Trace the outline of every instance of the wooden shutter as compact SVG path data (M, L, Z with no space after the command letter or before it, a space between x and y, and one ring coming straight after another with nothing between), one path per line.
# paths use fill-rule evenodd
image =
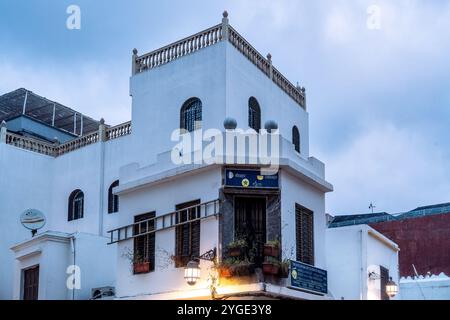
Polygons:
M380 296L381 300L389 300L389 297L386 291L386 287L387 283L389 280L389 270L381 266L380 267L380 291L381 289Z
M314 229L313 212L297 204L296 205L296 251L297 261L312 265L314 265Z
M176 253L175 267L185 267L191 258L200 256L200 220L177 226L176 228L175 255ZM200 200L193 201L177 205L176 208L177 211L181 210L177 215L176 222L177 224L191 220L200 217L200 207L196 207L186 210L182 209L194 206L201 204Z
M148 234L134 238L134 254L140 256L144 261L150 263L150 271L155 271L155 233L150 233L152 234ZM148 231L147 228L147 222L140 223L140 229L138 224L137 226L136 224L134 232L137 233L140 231L141 233L149 231L154 230L155 224L154 220L148 222ZM135 217L135 223L151 219L155 217L155 212L152 212L136 216Z

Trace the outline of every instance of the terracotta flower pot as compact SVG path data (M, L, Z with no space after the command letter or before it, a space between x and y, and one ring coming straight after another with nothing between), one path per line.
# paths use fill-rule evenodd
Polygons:
M271 263L263 263L263 273L265 274L278 275L279 271L279 266Z
M225 278L229 278L233 276L232 275L230 268L226 267L228 268L221 268L220 271L220 276Z
M133 264L133 268L134 274L138 274L149 273L150 271L150 263L148 262L139 262Z
M265 244L264 247L264 255L266 256L278 258L279 256L279 247L272 245Z
M236 257L240 256L242 252L241 248L237 247L235 248L229 248L228 251L228 255L231 257Z

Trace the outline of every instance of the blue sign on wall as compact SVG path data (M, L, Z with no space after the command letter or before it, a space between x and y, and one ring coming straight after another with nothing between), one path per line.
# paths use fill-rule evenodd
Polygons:
M229 169L225 169L225 186L243 188L254 189L258 188L263 189L275 189L279 188L279 184L278 173L273 175L261 175L260 170L251 170Z
M294 261L290 261L290 287L297 289L301 289L317 293L324 294L328 294L327 281L327 271L300 262Z

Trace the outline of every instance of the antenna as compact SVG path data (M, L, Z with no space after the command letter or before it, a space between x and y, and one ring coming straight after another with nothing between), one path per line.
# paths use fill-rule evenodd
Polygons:
M371 209L372 215L374 213L374 209L377 207L371 202L369 206L370 211Z

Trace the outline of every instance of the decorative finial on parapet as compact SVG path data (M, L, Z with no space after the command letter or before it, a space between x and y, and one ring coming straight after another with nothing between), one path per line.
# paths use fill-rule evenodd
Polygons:
M272 60L272 56L269 52L267 55L267 59L270 63Z
M138 54L137 56L138 52L138 51L135 47L132 52L133 52L132 59L132 75L136 74L137 70L138 72L137 62Z
M6 122L3 120L0 126L0 143L6 143L7 127Z
M105 121L102 117L100 120L100 125L104 125L105 123Z
M60 143L59 138L55 136L53 139L53 143L57 145L61 144Z
M228 17L228 13L226 10L223 12L222 25L222 40L224 40L228 39L229 32L228 30L229 22Z
M224 121L223 125L226 130L235 130L237 127L237 121L233 118L227 117Z

